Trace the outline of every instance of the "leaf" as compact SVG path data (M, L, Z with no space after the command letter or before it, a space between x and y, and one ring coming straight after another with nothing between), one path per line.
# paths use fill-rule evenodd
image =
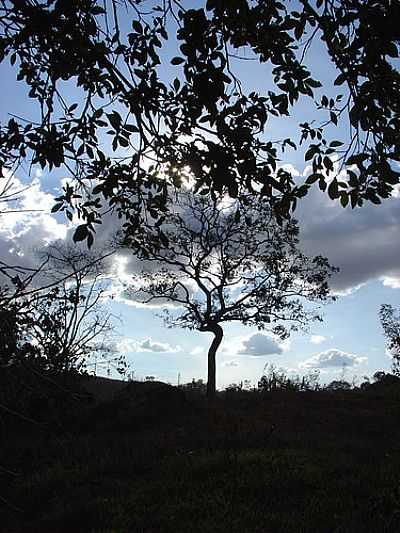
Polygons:
M298 22L300 23L296 26L294 34L295 34L295 38L298 40L300 40L304 32L305 26L305 19L301 21Z
M171 60L171 64L173 65L177 65L181 64L185 62L184 58L180 57L175 57Z
M318 150L316 149L315 145L312 145L307 151L305 155L305 161L311 160Z
M86 148L86 152L89 158L92 159L94 158L94 154L93 149L89 146L87 144Z
M338 184L336 179L335 179L329 184L328 189L328 196L332 199L334 199L338 197L339 195L338 188Z
M323 87L320 81L310 78L307 80L307 84L312 87L315 88Z
M333 161L327 156L325 156L323 160L323 163L326 169L329 171L333 170L334 166L333 165Z
M103 8L100 6L94 6L91 11L93 15L97 15L104 14L105 12L104 8Z
M338 124L338 119L336 113L335 113L331 111L330 114L330 118L332 122L336 125Z
M173 84L175 91L178 91L180 88L180 82L178 78L175 78Z
M75 242L79 242L85 240L87 237L89 232L86 224L82 224L77 227L74 233L73 237L73 241Z
M59 203L58 203L53 206L51 210L51 213L55 213L59 211L63 206L63 202Z
M306 184L310 185L314 183L319 179L321 178L321 175L316 173L314 173L307 177L307 178L305 182Z
M330 143L330 147L335 148L335 147L339 147L343 145L343 142L337 141L335 140Z
M109 121L111 126L116 130L118 130L119 129L122 122L122 119L118 112L114 111L111 113L106 115Z
M367 160L369 156L367 154L363 153L359 154L357 154L349 157L346 162L347 165L351 165L354 164L358 165L362 164L365 160Z
M143 34L143 29L142 25L139 21L135 20L133 20L132 23L132 28L135 32Z
M124 127L124 129L131 133L138 133L140 131L138 127L133 125L126 124Z
M90 249L92 246L94 242L94 238L93 234L89 232L87 236L87 240L88 248Z
M347 192L343 191L342 190L340 197L341 206L345 208L348 204L349 200L349 196Z
M124 147L128 147L129 145L129 141L125 138L121 136L118 137L118 141L120 145L120 146Z
M299 198L301 198L307 195L308 191L308 186L306 185L302 185L297 189L296 196Z
M101 192L102 192L103 188L103 184L101 183L97 185L93 188L92 193L93 194L97 194Z
M346 78L344 74L340 74L336 79L335 78L334 85L338 86L343 84L346 80Z

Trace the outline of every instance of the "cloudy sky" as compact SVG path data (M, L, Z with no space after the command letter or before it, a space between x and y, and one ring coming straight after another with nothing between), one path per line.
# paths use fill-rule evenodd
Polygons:
M301 242L303 248L309 255L325 255L341 271L332 279L332 288L340 296L337 302L325 307L325 322L311 327L309 334L295 334L282 344L267 334L235 324L225 326L225 337L217 361L217 383L219 387L248 378L256 384L266 363L272 362L293 372L303 373L318 368L324 381L328 381L342 374L344 364L347 377L370 375L378 369L387 370L390 366L378 317L379 308L382 303L399 304L400 286L400 248L398 244L400 221L400 195L396 194L380 206L370 204L358 210L344 209L315 189L309 196L302 200L296 213L301 225ZM204 333L165 328L158 309L129 305L118 295L109 304L115 314L121 317L116 335L107 341L111 353L125 353L136 376L152 375L175 384L179 373L181 382L206 377L206 355L211 336ZM22 173L15 178L16 187L22 187L30 181L30 189L22 193L19 207L30 212L0 216L0 259L9 263L31 265L35 263L34 252L57 240L69 241L73 229L62 217L49 214L63 176L49 176L34 168L30 177ZM0 102L0 120L6 119L10 111L28 118L32 112L23 86L15 81L13 73L3 64L0 69L2 83L2 98ZM129 256L118 258L112 265L116 279L128 279L138 268L137 262ZM333 78L334 73L325 70L326 63L320 49L311 49L309 59L315 67L315 76L325 82ZM256 68L246 62L245 66L238 67L249 88L263 90L263 80ZM302 155L291 152L281 163L289 165L293 173L305 177L309 172ZM106 244L117 226L113 219L108 219L99 230L98 245ZM282 126L277 123L274 135L290 137L291 130L279 131ZM297 119L306 114L307 109L299 109ZM336 139L345 132L339 130Z

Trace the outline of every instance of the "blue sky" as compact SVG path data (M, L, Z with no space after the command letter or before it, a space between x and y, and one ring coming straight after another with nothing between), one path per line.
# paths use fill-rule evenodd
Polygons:
M378 317L379 306L383 303L398 305L400 282L400 255L398 243L398 233L400 218L400 195L394 197L381 206L369 205L358 211L344 210L316 190L301 203L297 215L300 221L303 235L302 245L307 253L326 255L332 264L341 267L341 272L333 281L334 289L341 294L337 302L324 308L325 319L322 324L311 325L309 333L292 335L289 342L280 347L273 338L257 336L257 330L235 325L226 325L226 339L218 356L217 369L217 383L219 387L248 378L256 384L266 363L271 362L295 372L301 373L320 367L322 381L329 381L341 374L345 362L347 377L370 375L378 369L387 370L390 366ZM118 334L112 341L116 347L125 353L136 376L154 375L159 379L176 383L179 372L181 382L206 377L206 354L210 337L204 333L165 328L154 309L139 308L113 300L110 304L113 312L122 318L117 326ZM31 178L21 172L15 177L24 183L35 178L36 184L24 201L26 206L40 206L44 212L18 219L18 214L0 218L0 258L33 261L33 249L39 249L55 239L70 239L71 233L64 219L49 214L55 189L63 175L59 172L50 176L34 168ZM15 80L15 75L8 65L1 65L2 95L0 102L0 120L4 121L10 112L29 118L34 112L23 85ZM247 89L262 92L268 88L270 69L254 62L233 60L235 69ZM308 119L312 110L308 105L300 105L290 119L282 121L272 120L267 133L271 138L297 137L297 123ZM324 84L335 78L335 72L328 67L324 50L318 42L309 50L308 61L313 66L313 74ZM294 173L304 177L308 173L303 151L285 153L282 164L291 164ZM340 138L346 134L347 123L340 123L332 138ZM164 66L165 76L179 76L179 68ZM169 43L166 54L172 57L175 53L174 43ZM79 96L68 88L72 99ZM19 258L14 255L19 251Z

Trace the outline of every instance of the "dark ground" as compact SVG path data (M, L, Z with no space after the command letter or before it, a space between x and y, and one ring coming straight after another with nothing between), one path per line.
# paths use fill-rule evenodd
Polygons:
M21 420L10 425L9 419L2 419L2 445L0 451L0 532L106 532L163 533L230 532L267 533L400 532L400 394L395 390L379 390L342 392L260 393L240 392L219 394L214 406L208 408L203 398L160 383L132 383L128 386L111 380L92 380L85 388L96 398L95 403L75 402L56 422L38 426Z

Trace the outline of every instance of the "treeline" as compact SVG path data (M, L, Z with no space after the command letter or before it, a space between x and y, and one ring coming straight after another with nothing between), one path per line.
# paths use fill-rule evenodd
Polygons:
M344 372L342 372L342 376L327 383L321 383L320 378L320 371L316 369L302 376L298 375L291 376L284 370L271 363L266 365L262 375L256 386L252 384L250 380L245 379L237 383L233 383L229 385L221 392L226 393L260 393L281 391L302 392L308 391L319 392L374 391L400 390L400 377L394 373L379 371L375 372L371 378L363 376L361 384L355 375L351 381L344 379ZM205 394L207 387L203 379L194 379L190 382L180 386L183 390L200 394Z

